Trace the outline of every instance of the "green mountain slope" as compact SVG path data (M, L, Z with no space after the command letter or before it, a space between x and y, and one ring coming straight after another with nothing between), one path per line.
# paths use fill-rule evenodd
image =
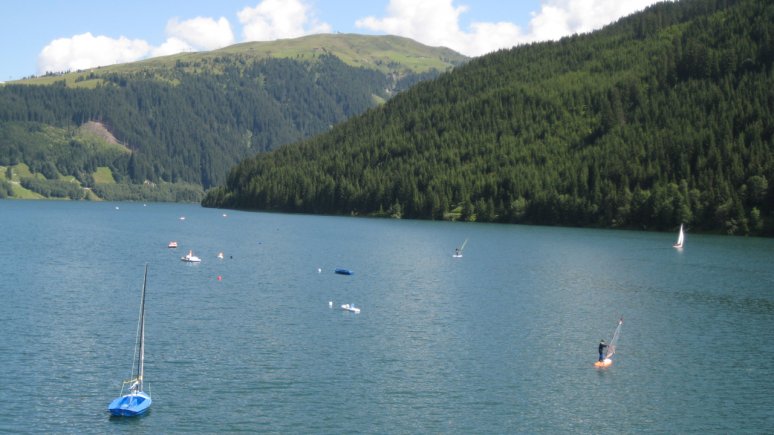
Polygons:
M774 178L774 68L774 3L754 1L686 0L659 4L591 34L565 38L557 42L534 44L481 57L431 82L422 83L375 109L315 138L243 161L231 172L226 185L208 192L204 206L314 213L388 215L413 218L658 229L672 230L684 222L690 229L738 234L774 234L774 192L768 185Z
M117 184L182 184L187 192L192 184L201 190L224 182L228 169L245 157L329 130L332 126L376 106L415 83L434 77L466 59L448 49L428 47L404 38L348 35L316 35L295 40L242 44L207 53L187 53L133 63L29 79L0 86L0 166L8 167L24 162L38 175L45 166L44 179L53 180L52 176L73 176L83 187L97 187L96 168L107 166ZM98 123L126 152L108 156L84 146L74 132L87 123ZM100 186L108 198L121 199L127 188ZM54 131L54 136L40 136L37 131ZM132 187L130 197L143 196Z
M43 85L61 84L68 87L91 88L110 82L113 75L132 76L140 73L141 77L176 83L181 73L206 73L220 75L233 68L244 70L250 63L270 59L289 59L299 61L315 61L324 55L333 55L350 67L375 70L389 76L393 82L389 84L399 90L405 89L408 83L416 80L414 76L425 74L432 76L467 62L467 57L445 47L429 47L408 38L390 35L380 36L349 34L318 34L291 39L242 43L216 50L205 52L182 53L130 63L113 65L72 72L49 73L43 76L8 82L8 84Z

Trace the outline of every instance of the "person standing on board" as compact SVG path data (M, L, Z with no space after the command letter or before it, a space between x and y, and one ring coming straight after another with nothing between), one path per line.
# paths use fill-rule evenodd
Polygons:
M605 341L603 338L600 342L598 350L599 352L599 360L600 362L604 360L604 351L608 346L605 342Z

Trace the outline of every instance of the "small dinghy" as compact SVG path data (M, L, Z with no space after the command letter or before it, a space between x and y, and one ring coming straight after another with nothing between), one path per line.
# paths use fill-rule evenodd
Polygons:
M189 253L182 257L181 256L181 261L193 263L197 263L201 262L201 259L197 256L193 255L192 251L190 250L189 249Z
M143 383L144 379L144 356L145 344L144 340L145 310L145 299L148 267L146 263L145 270L145 276L142 289L137 337L136 354L137 359L132 368L132 378L123 382L121 393L119 397L110 402L108 409L111 415L129 417L142 415L147 412L151 405L152 401L150 394L145 392ZM128 391L123 390L128 385Z
M354 304L343 304L342 306L341 304L341 309L347 311L355 313L360 313L360 308L355 307Z

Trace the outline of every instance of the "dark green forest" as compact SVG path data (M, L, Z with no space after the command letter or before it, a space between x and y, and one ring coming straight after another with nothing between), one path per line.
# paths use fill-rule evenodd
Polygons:
M558 41L526 45L480 57L432 81L421 83L389 102L311 139L245 160L230 172L226 185L209 191L203 202L204 206L306 213L390 216L421 219L458 219L470 221L663 230L674 230L683 222L693 231L774 236L774 191L768 186L774 177L774 3L751 0L688 0L658 4L592 33L564 38Z
M272 59L257 61L245 68L226 68L224 74L196 73L179 73L177 84L142 77L142 73L132 76L113 75L107 77L107 84L91 89L68 88L63 85L45 86L10 85L0 88L0 121L20 121L60 126L77 126L93 119L106 124L114 135L135 152L109 163L114 173L125 174L134 184L146 181L188 182L208 187L224 181L227 171L242 158L256 152L265 151L328 129L332 125L374 106L373 95L383 93L387 86L386 77L376 71L349 67L332 55L323 55L319 62L304 63L286 59ZM24 142L0 143L0 164L7 165L20 161L46 161L27 154ZM73 175L65 160L58 169L64 174Z
M189 198L190 185L199 186L199 201L203 189L224 183L229 169L246 157L329 130L332 126L379 104L418 81L439 76L440 71L432 69L413 72L395 63L397 70L386 73L377 69L350 66L328 51L301 58L270 58L251 59L245 52L247 45L243 52L211 54L206 57L180 57L168 71L156 66L138 67L117 72L92 72L79 74L73 87L64 77L48 85L12 84L0 85L0 166L11 166L22 163L49 180L29 179L22 185L45 196L79 198L83 196L56 178L73 175L81 185L107 194L106 199L135 199L145 189L95 185L92 175L97 167L109 167L117 183L140 186L147 182L180 184L181 188L175 195ZM88 122L100 122L129 152L99 152L68 133L54 141L47 132L50 126L70 133ZM90 86L78 86L79 82L97 83ZM2 192L9 189L6 181Z

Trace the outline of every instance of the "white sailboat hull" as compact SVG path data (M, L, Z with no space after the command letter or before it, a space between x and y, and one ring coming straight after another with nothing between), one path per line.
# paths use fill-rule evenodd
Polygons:
M358 308L353 305L347 304L343 304L342 306L341 304L341 309L347 311L355 313L360 313L360 308Z

